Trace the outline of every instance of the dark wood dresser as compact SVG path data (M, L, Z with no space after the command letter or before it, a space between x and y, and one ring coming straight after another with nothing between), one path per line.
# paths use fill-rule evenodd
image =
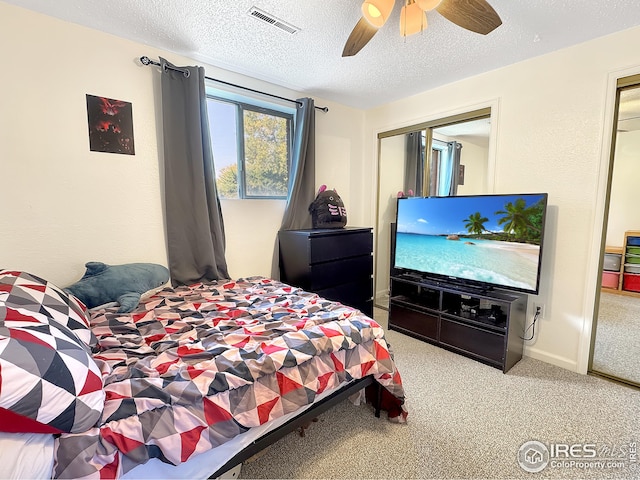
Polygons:
M371 228L346 227L339 229L311 229L280 231L278 235L280 255L280 275L283 282L317 293L323 297L358 309L368 316L373 316L373 234Z

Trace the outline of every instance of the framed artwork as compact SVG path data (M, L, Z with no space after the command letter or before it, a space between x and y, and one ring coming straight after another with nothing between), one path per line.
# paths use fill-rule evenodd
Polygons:
M128 102L86 94L90 151L135 155L132 114L132 104Z

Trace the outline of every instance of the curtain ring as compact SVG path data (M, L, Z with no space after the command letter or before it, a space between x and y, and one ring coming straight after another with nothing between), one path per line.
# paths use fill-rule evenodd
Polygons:
M190 71L187 69L183 71L183 74L185 78L189 78L190 76Z
M168 65L167 63L163 63L162 65L162 69L165 74L168 70Z

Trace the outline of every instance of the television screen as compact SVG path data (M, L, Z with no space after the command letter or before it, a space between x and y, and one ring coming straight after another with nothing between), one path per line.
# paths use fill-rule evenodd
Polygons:
M399 198L397 206L394 268L419 273L422 278L455 281L538 294L543 239L547 199L547 193L535 194L482 195L472 196Z

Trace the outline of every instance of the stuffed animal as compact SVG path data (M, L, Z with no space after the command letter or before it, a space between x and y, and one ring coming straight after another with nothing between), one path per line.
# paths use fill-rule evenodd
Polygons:
M144 293L157 288L168 282L169 278L169 272L167 268L161 265L146 263L135 263L120 265L109 265L99 262L89 262L85 264L86 271L83 277L77 282L63 289L77 297L89 308L93 308L97 306L112 302L118 302L120 306L118 312L123 313L129 312L135 309Z
M343 228L347 222L347 216L346 209L342 200L335 190L327 190L326 185L322 185L319 189L318 193L315 199L309 206L309 211L312 216L312 225L314 229L325 228Z
M403 191L399 191L397 194L397 198L402 198L413 197L413 190L409 189L408 191L408 195L406 195Z

